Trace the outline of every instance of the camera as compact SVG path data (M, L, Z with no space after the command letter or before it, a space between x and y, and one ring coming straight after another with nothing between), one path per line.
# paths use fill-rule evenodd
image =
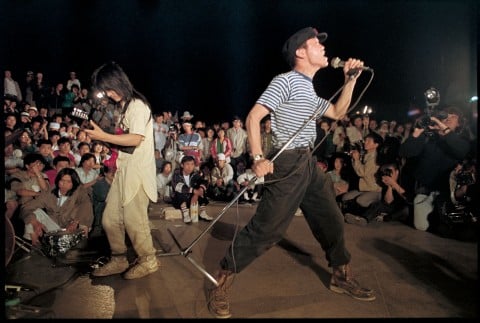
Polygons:
M455 179L457 183L457 185L461 186L466 185L471 185L475 183L475 178L473 173L469 171L460 171L455 177Z
M351 152L355 150L359 152L360 154L361 160L366 153L364 146L364 144L362 141L358 141L358 142L353 143L349 145L347 154L351 155Z
M379 168L379 173L378 173L380 177L385 176L389 176L390 178L393 174L393 172L391 168L381 168L380 170Z
M168 132L169 136L172 136L177 133L176 129L174 125L171 125L169 128Z
M439 110L435 110L433 111L427 110L425 114L422 118L418 120L417 125L417 127L422 128L426 130L430 130L428 126L434 126L436 123L431 120L431 116L435 117L440 120L445 120L448 116L448 115L445 111Z

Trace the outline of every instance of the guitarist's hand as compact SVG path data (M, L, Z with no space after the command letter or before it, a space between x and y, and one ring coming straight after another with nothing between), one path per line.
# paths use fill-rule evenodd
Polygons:
M84 130L87 134L92 140L97 140L104 141L104 138L106 134L93 120L90 120L89 122L91 129L86 129Z

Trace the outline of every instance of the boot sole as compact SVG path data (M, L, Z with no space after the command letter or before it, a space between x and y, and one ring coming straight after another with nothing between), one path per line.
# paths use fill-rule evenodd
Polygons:
M223 319L227 319L231 317L233 315L230 313L222 315L217 313L213 310L212 310L209 305L209 310L212 315L216 317L214 318Z
M124 269L124 270L116 272L104 274L97 274L99 273L95 274L93 271L91 274L92 276L97 277L104 277L113 275L120 274L124 273L128 268L128 267Z
M350 296L355 299L363 301L374 301L376 298L376 296L372 294L373 295L367 294L366 296L368 297L359 297L342 288L335 286L330 285L329 288L332 291L341 294L346 294Z

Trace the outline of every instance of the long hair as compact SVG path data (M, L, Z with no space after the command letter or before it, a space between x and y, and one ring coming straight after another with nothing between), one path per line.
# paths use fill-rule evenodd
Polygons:
M56 176L55 181L55 187L52 191L55 196L59 197L59 190L58 185L63 176L68 175L70 175L72 182L72 189L67 192L66 196L71 196L78 188L82 183L78 174L73 168L66 167L66 168L61 169Z
M132 99L141 99L150 109L150 105L144 95L137 91L133 86L129 78L122 68L116 63L112 61L104 64L94 71L91 78L92 86L96 90L104 92L109 91L114 91L124 99L125 103L125 109Z

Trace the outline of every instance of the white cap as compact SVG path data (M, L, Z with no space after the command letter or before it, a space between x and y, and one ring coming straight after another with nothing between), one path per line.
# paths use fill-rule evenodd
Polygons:
M56 122L50 122L49 127L51 129L59 130L60 128L60 124Z
M225 161L226 159L226 158L225 154L221 153L217 154L217 156L218 160L222 160Z

